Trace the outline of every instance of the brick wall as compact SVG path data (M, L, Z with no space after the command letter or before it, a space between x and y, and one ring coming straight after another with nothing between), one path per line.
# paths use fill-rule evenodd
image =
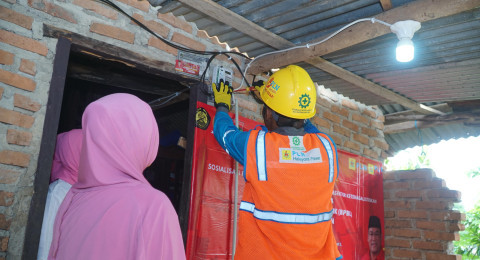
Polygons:
M461 256L452 254L452 241L459 240L459 231L464 230L464 225L460 222L465 219L465 214L452 210L454 202L459 202L461 196L460 192L448 189L445 185L445 181L436 177L434 172L430 169L420 169L411 171L397 171L384 173L385 226L385 237L386 259L415 259L448 260L461 259Z
M33 188L53 67L57 39L43 37L43 25L47 24L132 51L149 58L172 64L172 72L178 50L163 43L133 23L127 18L107 6L93 0L0 0L0 244L0 258L19 259L22 253L25 230L33 192ZM378 109L361 104L330 91L320 86L316 117L312 120L321 130L333 137L338 148L374 159L380 160L386 156L384 152L388 147L383 136L383 117ZM218 37L211 37L204 31L198 30L195 24L186 22L182 17L175 17L171 14L158 14L147 1L127 0L117 0L117 4L128 13L144 23L164 38L180 45L201 50L227 50L227 44L219 42ZM239 96L237 100L241 115L261 122L260 107L250 97ZM240 75L226 57L221 56L213 63L230 67L235 73L234 88L240 85ZM239 57L233 57L240 64L244 63Z

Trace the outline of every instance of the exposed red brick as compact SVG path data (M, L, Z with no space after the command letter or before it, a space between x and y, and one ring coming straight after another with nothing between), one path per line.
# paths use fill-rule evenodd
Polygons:
M416 210L418 211L406 210L398 210L397 213L398 218L417 219L427 219L428 217L428 212L423 210L422 211Z
M441 188L446 187L446 184L444 180L443 179L435 178L433 180L427 181L415 181L413 184L413 188L416 189L437 188Z
M384 203L384 207L390 209L410 209L411 207L411 202L409 201L403 200L401 201L385 201ZM384 189L388 189L385 187L384 185Z
M396 176L395 172L391 171L387 172L385 172L383 176L383 179L386 180L396 180Z
M7 220L4 214L0 214L0 229L7 230L9 230L11 222L11 220Z
M447 255L444 253L438 253L426 252L426 260L462 260L462 256L460 255Z
M384 123L382 122L378 122L374 120L370 121L371 128L372 127L383 131L384 129Z
M112 9L110 8L106 8L105 5L102 5L93 1L77 0L73 0L73 4L80 6L87 10L94 12L105 17L113 20L117 20L118 18L118 13Z
M128 5L140 10L144 12L148 12L150 7L150 5L148 1L129 0L128 0L119 0L117 1L122 2Z
M20 174L19 172L11 170L4 169L0 168L0 183L5 184L9 184L13 183L17 181Z
M326 108L329 109L331 108L332 104L329 100L322 96L318 96L317 98L317 102L316 103L321 106Z
M227 48L227 44L224 42L220 42L220 41L217 36L213 36L212 38L211 36L211 42L214 44L219 45L222 49L226 49Z
M376 137L378 136L378 132L376 130L368 128L363 128L365 127L361 128L361 133L364 134L365 134L371 137Z
M15 55L11 53L6 51L0 50L0 64L8 65L12 65L14 61L14 57Z
M200 38L206 39L210 40L211 37L207 34L209 33L204 30L197 30L197 36Z
M377 152L373 150L366 148L363 149L363 154L368 157L376 159L378 159L379 156Z
M455 220L460 221L458 220L464 221L466 217L464 213L462 213L455 211L451 211L453 212L431 212L430 217L433 220Z
M376 112L367 108L361 112L363 113L361 114L366 115L370 117L375 119L376 117L377 119L377 115Z
M176 28L178 28L190 34L192 34L192 32L193 30L191 25L183 20L174 16L171 12L164 14L158 13L158 15L157 17L163 21L171 25Z
M14 93L14 106L35 112L39 110L41 108L41 104L38 103L25 96L16 93L15 95Z
M356 151L360 151L360 145L354 142L349 141L345 141L344 145L343 146L347 148L349 148Z
M41 55L46 56L48 52L46 45L30 38L20 36L14 33L3 30L0 29L0 41L13 46L32 52L37 53Z
M384 184L384 189L389 190L393 190L400 189L405 190L410 188L410 182L387 182L385 183Z
M32 137L32 133L13 129L8 129L7 134L7 141L9 144L13 144L17 145L26 146L30 145L30 144Z
M423 194L423 191L413 190L403 190L395 192L395 196L399 198L421 198Z
M21 59L21 63L19 69L21 71L28 74L32 75L32 76L36 74L36 66L34 62L29 60L23 59Z
M385 116L383 115L381 115L377 117L377 120L381 122L385 122Z
M2 252L6 252L8 248L8 245L9 237L0 237L0 251Z
M450 203L442 201L417 201L415 204L415 208L418 209L439 209L439 210L443 209L447 209L451 208L451 207Z
M28 0L28 3L31 7L49 14L72 23L76 24L77 22L72 13L62 7L44 0Z
M123 41L128 43L133 44L134 42L135 35L134 34L130 32L114 26L104 24L96 23L92 23L90 27L90 31L98 34L112 38Z
M206 46L203 44L189 37L179 33L175 32L172 36L172 41L173 41L187 47L197 50L204 51L206 50Z
M332 113L341 115L345 117L348 117L350 113L349 112L347 109L336 105L332 105L331 107L331 111Z
M464 231L465 229L465 225L460 223L451 223L449 224L448 225L448 231L452 232L453 231Z
M369 145L369 138L365 135L357 133L353 133L353 140L363 144L365 145Z
M164 51L173 55L176 56L178 52L178 50L166 44L157 38L153 36L149 38L148 45L156 48L160 50Z
M459 233L455 232L454 233L446 232L428 231L424 231L424 237L429 240L433 240L450 241L458 241L460 237Z
M412 241L413 243L413 247L417 249L428 250L437 250L439 251L444 250L444 249L441 243L436 242L420 241Z
M427 197L432 198L449 198L454 200L455 201L459 201L461 197L461 193L459 191L451 190L444 188L445 189L429 190L427 193Z
M395 216L395 211L391 210L385 210L384 213L384 217L387 218L394 218Z
M4 89L1 87L0 88L0 100L2 97Z
M358 132L359 130L359 126L356 124L344 119L342 123L342 125L354 131L354 132Z
M335 134L330 134L330 136L334 142L337 146L340 145L344 144L343 143L342 138L339 136Z
M0 82L22 89L30 91L34 91L36 87L36 82L31 79L27 78L11 72L0 69Z
M394 238L387 238L389 239L385 239L385 246L390 247L397 247L410 248L410 240Z
M338 116L329 112L330 111L324 111L322 116L327 119L335 123L339 124L341 122L341 118Z
M394 232L395 236L403 237L416 238L420 238L421 236L421 231L416 229L394 229Z
M389 148L388 142L387 144L385 141L379 140L374 140L374 146L379 148L383 150L388 150Z
M347 99L343 99L341 102L342 105L349 108L353 110L357 110L359 109L357 104L356 103L352 101Z
M421 252L417 250L398 249L393 249L392 252L393 256L396 257L414 259L421 259Z
M420 179L431 180L434 175L433 171L430 169L416 169L418 170L408 171L394 171L395 174L399 180L412 179Z
M368 126L370 121L369 119L365 117L355 113L356 114L352 114L352 120L359 122Z
M8 124L15 125L25 128L29 128L33 125L35 118L31 116L27 115L21 113L16 111L10 110L0 107L0 122L3 122Z
M32 28L33 18L22 14L10 9L0 6L0 19L3 20L10 22L30 30Z
M351 131L346 128L340 127L342 126L334 125L333 126L333 131L347 137L350 137L351 133Z
M412 228L412 222L409 220L402 220L388 219L386 220L385 221L385 228Z
M319 116L317 116L319 115L315 116L312 120L313 123L318 126L321 127L328 129L330 129L331 123L328 121L323 119Z
M9 206L13 204L15 195L14 193L5 191L0 191L0 206Z
M21 166L22 167L27 167L30 161L30 155L28 154L16 151L7 150L4 150L0 151L0 163L11 165Z
M417 220L416 223L416 227L420 229L427 230L433 230L442 231L446 231L446 224L445 222L429 221L423 221Z
M170 29L166 26L160 23L150 20L145 20L143 16L137 13L135 13L134 12L133 17L139 21L144 24L153 31L155 32L162 37L165 38L168 36ZM136 25L137 24L132 21L131 23Z

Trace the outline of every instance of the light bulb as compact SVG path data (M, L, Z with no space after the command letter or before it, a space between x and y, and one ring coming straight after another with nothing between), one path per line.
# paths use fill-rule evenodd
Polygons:
M411 61L414 57L414 48L412 40L411 40L415 32L421 28L421 24L419 22L410 20L400 21L390 26L391 31L396 34L399 40L396 50L396 57L397 61L402 62L407 62Z
M401 39L400 39L397 45L396 52L396 57L397 61L402 62L408 62L414 59L414 46L412 41L408 38L403 38Z

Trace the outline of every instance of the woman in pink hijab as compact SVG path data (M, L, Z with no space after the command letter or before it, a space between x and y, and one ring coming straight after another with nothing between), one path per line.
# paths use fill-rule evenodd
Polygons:
M46 260L48 255L52 239L54 221L58 210L67 193L71 187L77 180L79 164L79 160L82 144L82 131L79 129L72 129L74 130L57 135L57 139L49 187L46 202L39 246L39 249L37 257L38 260Z
M158 127L150 107L137 97L127 94L114 94L102 98L92 103L86 109L82 117L83 141L78 180L67 195L59 210L55 222L53 239L48 259L186 259L177 215L167 196L152 187L143 176L144 169L152 163L156 156L159 143Z

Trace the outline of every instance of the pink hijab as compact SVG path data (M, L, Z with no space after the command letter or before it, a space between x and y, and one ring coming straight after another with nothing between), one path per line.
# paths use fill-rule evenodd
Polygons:
M128 94L114 94L102 98L90 104L86 109L82 117L83 143L78 180L70 190L60 208L55 221L53 239L48 259L185 259L183 243L176 212L166 195L150 186L143 174L143 170L153 162L156 156L159 143L158 127L150 107L138 98Z
M72 185L77 182L79 163L79 159L82 146L82 129L74 129L68 132L62 133L57 136L57 140L51 175L50 179L50 183L60 179Z

